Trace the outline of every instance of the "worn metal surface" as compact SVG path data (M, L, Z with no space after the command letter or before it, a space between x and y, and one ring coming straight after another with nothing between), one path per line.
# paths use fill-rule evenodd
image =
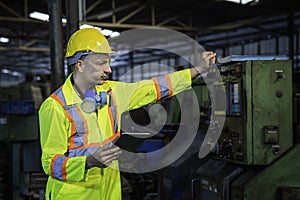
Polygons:
M231 193L232 200L241 200L239 199L248 200L258 199L267 200L273 200L278 199L281 194L277 191L281 187L300 187L300 182L299 184L300 177L299 170L300 166L299 157L300 147L300 143L290 150L283 156L278 159L269 166L252 168L248 168L246 172L241 176L239 176L236 180L232 182Z
M252 107L252 117L253 151L253 164L269 164L292 146L293 142L292 119L292 82L291 61L252 61L249 67L252 72L252 84L249 88L252 92L252 102L250 106L248 102L248 108ZM278 127L277 133L279 138L279 142L271 144L265 141L265 134L263 130L267 126ZM247 130L250 135L252 130ZM277 94L281 92L281 96Z
M292 116L292 66L290 60L261 60L266 57L259 58L257 56L252 60L237 62L231 62L221 67L221 71L226 88L227 100L228 102L226 114L227 113L225 124L218 142L218 150L215 154L216 158L222 159L233 162L246 165L267 165L279 157L293 145Z

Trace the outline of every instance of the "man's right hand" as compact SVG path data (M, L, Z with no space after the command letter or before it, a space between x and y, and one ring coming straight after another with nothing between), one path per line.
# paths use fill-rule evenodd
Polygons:
M200 59L199 65L198 63L195 67L195 68L198 72L200 74L207 71L213 63L214 64L215 64L216 58L216 53L209 51L204 51L201 56Z
M105 168L111 164L113 160L116 160L119 156L121 153L121 152L120 148L113 145L113 146L106 145L102 147L99 147L97 151L94 153L86 157L86 168L97 167L101 168Z

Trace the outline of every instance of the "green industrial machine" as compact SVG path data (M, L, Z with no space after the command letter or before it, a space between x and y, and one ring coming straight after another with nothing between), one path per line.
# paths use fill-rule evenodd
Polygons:
M214 149L211 153L212 158L202 165L198 170L198 177L192 180L193 195L193 199L208 200L259 200L290 199L300 199L299 193L300 189L300 161L299 157L300 149L300 145L293 141L294 136L293 127L292 84L292 63L284 57L278 56L242 56L235 55L220 59L221 65L219 68L225 88L226 98L226 118L222 132ZM221 84L216 82L215 86L216 88Z
M216 157L242 164L249 165L265 165L269 164L281 155L293 145L292 118L292 67L290 61L282 60L250 60L241 62L232 62L221 67L221 72L226 90L227 101L226 118L222 133L219 139L217 152L215 152Z

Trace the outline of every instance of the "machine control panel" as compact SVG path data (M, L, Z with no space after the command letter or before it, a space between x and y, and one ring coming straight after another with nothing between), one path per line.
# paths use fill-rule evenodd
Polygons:
M213 154L215 158L221 159L247 165L266 165L270 163L292 146L293 141L292 132L292 121L290 113L292 113L292 105L290 102L292 98L292 91L290 90L292 82L291 62L288 60L252 60L242 59L241 61L237 61L225 63L220 66L219 70L222 77L226 95L226 118L222 132L214 149ZM221 84L217 82L216 87Z

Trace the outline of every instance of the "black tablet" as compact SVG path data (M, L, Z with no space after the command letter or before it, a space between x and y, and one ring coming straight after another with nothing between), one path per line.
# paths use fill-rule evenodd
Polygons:
M113 141L113 144L119 147L123 150L129 151L132 152L136 152L136 151L143 143L146 140L151 136L150 133L122 133L120 136Z

